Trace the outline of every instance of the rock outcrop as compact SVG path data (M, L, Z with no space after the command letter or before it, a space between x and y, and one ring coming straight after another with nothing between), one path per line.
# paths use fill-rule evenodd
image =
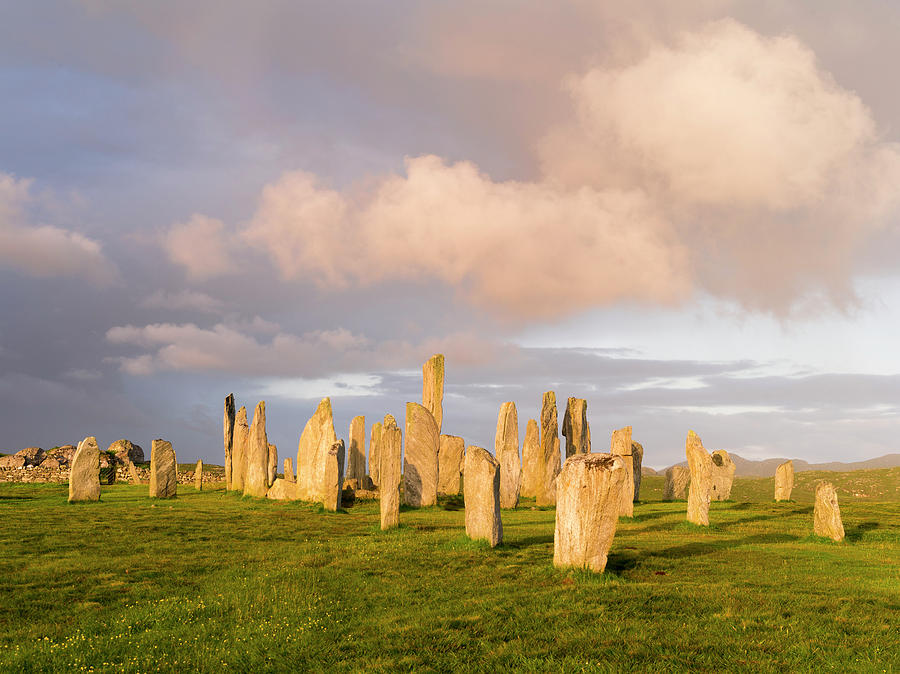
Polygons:
M322 503L325 510L336 511L342 507L341 498L344 479L343 470L345 455L345 445L343 439L332 444L326 456L324 479L324 497Z
M632 426L627 426L623 428L613 431L611 438L611 454L622 456L626 469L626 483L620 495L619 516L633 517L634 487L634 472L632 452Z
M423 364L423 385L422 406L431 412L436 424L439 435L442 427L442 404L444 383L445 361L443 354L436 354Z
M464 493L466 535L475 540L486 540L492 548L502 542L502 526L500 512L500 464L483 447L469 446L466 451Z
M401 478L401 457L402 443L401 432L392 416L387 416L384 422L380 439L381 444L379 474L381 481L379 486L380 508L380 523L382 531L399 526L399 513L400 497L399 490Z
M541 458L540 433L537 421L530 418L527 423L525 436L522 447L522 474L520 490L520 497L536 498L541 489L542 476L544 471Z
M709 510L712 488L712 458L703 446L700 438L692 429L688 434L686 442L686 452L690 473L690 483L687 510L687 520L695 524L705 526L709 526Z
M724 501L729 499L730 497L736 466L726 450L716 450L711 454L712 464L712 478L711 499L715 501Z
M365 416L357 416L352 419L349 429L349 436L347 452L347 469L346 471L347 479L355 479L362 483L366 474L365 435Z
M690 471L687 467L675 465L667 469L665 473L666 478L663 496L663 501L670 501L685 498L686 490L690 481Z
M554 541L554 565L558 567L577 567L599 572L604 570L616 530L619 510L623 491L627 491L630 470L622 456L607 454L579 454L567 459L557 482L557 502Z
M259 498L265 498L268 487L269 447L266 430L265 401L260 401L256 406L253 419L249 431L248 453L246 459L246 471L244 482L243 495Z
M541 454L543 473L540 488L536 498L537 505L552 505L556 503L556 479L561 469L561 459L558 429L558 416L555 391L548 391L543 394L541 417Z
M633 485L634 483L633 500L635 503L640 501L640 488L643 471L642 463L644 450L642 444L634 441L632 442Z
M403 464L404 499L406 504L415 507L430 506L437 504L438 458L440 440L438 427L430 411L419 403L407 403L406 414L405 446Z
M98 501L100 497L100 451L95 437L90 436L83 439L77 448L72 460L69 477L69 491L68 502Z
M460 486L463 470L463 465L465 453L465 444L463 438L450 435L440 435L439 442L438 465L438 493L446 495L456 495L460 493Z
M236 491L243 492L247 465L247 456L249 452L249 445L250 431L247 419L247 412L245 406L241 406L237 411L234 429L234 438L232 460L232 489Z
M517 408L514 402L506 402L501 405L499 413L495 437L495 455L500 467L500 507L508 509L516 508L519 500L521 474L522 470L519 452Z
M325 475L327 456L337 439L334 429L332 409L330 399L326 397L322 399L313 415L306 424L300 438L297 459L297 490L300 499L312 502L324 502L326 496Z
M272 485L268 490L265 497L272 500L298 500L297 487L297 483L280 478L276 478Z
M224 405L223 425L224 447L224 463L226 490L232 490L232 465L234 436L235 416L235 404L233 392L225 398Z
M844 539L845 534L840 513L837 494L833 485L829 482L822 481L817 484L815 494L814 519L814 533L818 536L829 538L836 542Z
M786 501L790 500L794 483L794 473L793 462L789 460L777 466L775 476L775 490L774 497L776 501Z
M171 498L177 495L177 461L175 452L171 443L162 439L153 439L151 448L149 491L149 496L153 498Z
M587 416L587 400L569 396L563 421L562 434L566 438L565 451L566 458L578 454L591 453L590 431Z

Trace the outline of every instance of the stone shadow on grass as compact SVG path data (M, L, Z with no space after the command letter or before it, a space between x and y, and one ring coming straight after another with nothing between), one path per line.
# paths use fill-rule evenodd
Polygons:
M709 554L745 545L760 544L771 544L791 542L800 540L799 536L781 533L770 533L766 534L758 534L735 540L724 540L708 542L694 542L646 553L646 558L660 557L668 559L678 559Z
M860 541L866 532L876 529L880 527L880 523L876 521L867 521L847 530L845 534L845 539L852 542L856 542Z
M528 537L521 539L511 540L504 538L503 545L505 547L518 549L530 547L536 545L541 545L552 544L554 541L554 533L548 533L550 534L539 535Z

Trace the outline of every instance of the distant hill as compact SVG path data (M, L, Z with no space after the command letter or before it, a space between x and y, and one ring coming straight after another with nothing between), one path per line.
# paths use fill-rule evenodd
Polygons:
M900 467L900 454L894 453L876 458L857 462L833 462L812 464L800 459L793 459L795 473L806 471L834 471L839 472ZM736 476L745 477L769 477L773 476L778 465L788 460L787 458L777 458L762 460L751 460L745 459L736 454L729 453L736 466ZM684 461L674 465L686 466L688 462ZM664 470L659 472L664 474Z

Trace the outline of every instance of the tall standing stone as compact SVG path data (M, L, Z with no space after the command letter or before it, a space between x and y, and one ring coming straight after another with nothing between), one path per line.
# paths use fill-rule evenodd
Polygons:
M786 501L790 500L794 482L794 473L793 462L790 460L779 465L776 470L775 477L775 492L774 497L776 501Z
M423 364L423 388L422 405L431 412L435 421L439 435L442 425L442 404L444 384L445 363L444 354L436 354Z
M343 440L339 440L331 446L326 456L324 479L324 496L322 504L326 510L335 511L341 508L341 501L344 472L345 445Z
M277 446L271 443L268 443L267 468L267 486L270 487L274 482L277 477L278 455L277 450Z
M392 417L386 418L380 438L381 450L379 454L379 474L381 481L379 485L381 530L385 530L399 526L399 511L400 499L399 490L401 478L401 455L402 445L401 432Z
M587 416L587 400L569 396L564 416L562 434L566 439L565 454L566 458L578 454L591 453L590 431Z
M224 405L223 430L224 438L224 449L225 457L224 462L226 490L232 490L232 465L235 418L235 405L233 392L225 398Z
M380 486L380 461L383 426L382 422L375 422L372 426L370 438L368 462L369 464L369 476L375 486Z
M475 540L486 540L492 548L496 546L502 541L502 525L500 513L500 464L483 447L470 446L466 449L464 494L466 535Z
M405 447L403 465L404 499L407 504L414 507L430 506L437 504L438 456L440 441L438 427L430 411L417 403L407 403L406 416Z
M690 484L688 497L687 514L688 521L698 525L709 526L709 510L712 488L712 458L702 445L702 441L692 429L688 434L686 442L686 452L690 474Z
M151 446L149 496L153 498L171 498L177 495L177 461L175 452L171 443L162 439L153 439Z
M365 440L365 416L357 416L352 419L349 430L349 442L346 473L347 479L355 479L359 481L359 484L363 484L366 473Z
M517 408L514 402L506 402L501 405L499 413L495 438L495 455L500 465L500 508L517 508L521 485L521 462L519 453Z
M729 499L730 497L736 466L726 450L716 450L711 454L712 464L712 484L711 499L717 501L724 501Z
M283 477L286 481L291 483L295 483L295 478L293 468L293 461L291 457L286 457L283 462Z
M91 436L85 438L79 443L71 462L69 477L69 491L68 502L99 501L100 495L100 450L95 437Z
M543 473L540 488L536 501L537 505L551 505L556 503L556 479L561 469L561 462L560 445L558 431L558 416L555 391L548 391L543 394L541 417L541 454Z
M245 480L247 464L247 456L249 452L249 443L250 431L247 419L247 411L245 406L241 406L237 411L234 429L234 437L232 459L232 489L243 493Z
M613 431L611 438L611 453L622 457L626 467L626 483L620 495L619 516L633 517L634 487L634 477L632 449L632 426L627 427Z
M664 488L663 501L669 501L685 498L685 493L690 481L690 470L684 466L677 465L671 467L666 470L665 475L666 479Z
M196 490L201 491L202 489L202 480L203 464L202 460L198 460L195 468L194 475L194 485Z
M572 567L589 569L595 572L603 572L607 562L608 554L614 538L623 490L627 493L630 469L621 455L599 454L578 454L567 459L557 482L557 502L554 541L554 565L558 567Z
M325 498L325 475L327 456L337 439L334 429L332 409L330 399L326 397L322 399L313 415L308 421L301 435L298 447L297 469L297 492L300 499L312 502L323 502Z
M268 481L269 447L266 430L265 401L260 401L256 406L252 423L249 430L249 448L246 459L246 471L243 495L264 498L269 486Z
M845 535L839 508L836 490L830 482L821 481L817 484L815 494L814 519L814 533L818 536L826 537L836 541L842 541Z
M634 486L633 497L633 502L640 502L640 489L642 474L642 463L644 450L642 444L634 441L632 441L633 482Z
M439 466L438 473L438 493L446 495L458 495L460 491L460 484L464 465L465 445L463 438L450 435L440 435L438 459Z
M529 419L526 426L526 432L522 448L522 475L520 493L522 497L536 498L541 489L543 473L543 465L541 459L539 428L537 421L533 419Z

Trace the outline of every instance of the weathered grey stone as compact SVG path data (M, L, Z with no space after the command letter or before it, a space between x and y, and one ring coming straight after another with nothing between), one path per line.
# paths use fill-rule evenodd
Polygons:
M555 391L548 391L543 394L541 417L541 454L543 473L539 491L536 500L537 505L551 505L556 503L556 479L561 469L561 462L560 445L558 431L558 416Z
M232 462L232 490L243 492L247 467L247 456L249 452L249 445L250 431L247 419L247 412L245 406L241 406L237 411L233 438L234 436Z
M423 364L423 387L422 406L431 412L436 424L439 435L442 425L442 403L444 382L445 360L443 354L436 354Z
M702 445L702 441L692 429L688 434L686 442L686 454L691 477L688 497L687 514L688 521L698 525L709 526L709 510L712 487L712 458Z
M456 495L460 493L460 484L462 475L465 452L465 444L463 438L450 435L440 435L439 442L439 448L438 493L446 495Z
M526 426L526 432L522 448L522 474L520 490L520 497L536 498L541 489L541 485L544 471L541 458L539 428L537 421L533 419L529 419Z
M297 469L298 498L312 502L324 502L327 496L326 491L325 473L328 454L337 440L334 429L332 409L330 399L326 397L321 400L313 416L309 419L302 432L298 447Z
M814 519L814 533L818 536L826 537L839 542L844 539L845 534L840 513L837 494L833 485L829 482L822 481L817 484L815 494Z
M495 438L495 455L500 465L500 508L516 508L518 504L521 482L522 467L519 453L517 408L514 402L506 402L501 405L499 413Z
M0 468L9 469L24 469L27 463L25 457L13 454L8 456L0 457ZM98 456L98 463L99 461L99 454ZM99 469L99 462L98 464L98 471Z
M438 457L440 442L438 427L430 411L419 403L407 403L406 414L405 447L403 465L404 499L407 505L418 507L435 505L437 501Z
M492 548L502 542L502 526L500 512L500 464L483 447L469 446L466 451L464 494L466 535L475 540L486 540Z
M399 490L401 478L401 455L402 445L401 432L392 416L386 417L381 435L379 458L380 462L379 473L381 481L379 485L381 530L385 530L399 526L399 513L400 497Z
M786 501L790 500L794 482L794 470L792 461L788 460L777 467L775 475L775 492L774 497L776 501Z
M643 446L639 442L632 441L633 482L634 486L633 498L633 502L640 502L640 488L643 471L642 467L643 453Z
M633 517L634 475L632 451L632 426L627 426L623 428L613 431L611 438L611 454L621 456L626 466L626 482L620 496L619 516Z
M72 459L69 477L69 502L98 501L100 497L100 451L95 437L90 436L85 438L80 442Z
M566 458L578 454L591 453L590 429L587 418L587 400L569 396L563 422L562 433L566 439L565 454Z
M577 454L567 459L557 482L557 500L554 542L554 565L558 567L572 567L589 569L595 572L603 572L607 563L608 554L614 538L623 491L627 491L630 469L621 455L599 454Z
M341 500L344 476L345 445L343 439L332 444L326 456L324 479L324 497L321 505L327 510L336 511L341 508Z
M125 465L129 461L136 463L143 463L145 459L143 448L124 438L116 441L109 445L107 452L112 452L121 464Z
M131 485L137 485L141 484L141 481L134 463L130 461L127 464Z
M272 500L295 500L298 498L296 482L290 481L280 478L276 478L272 485L268 490L265 497Z
M252 423L249 430L248 452L246 458L246 470L243 495L264 498L268 489L269 444L267 440L265 408L265 401L260 401L256 406Z
M361 482L364 478L366 473L365 438L365 416L357 416L352 419L349 430L349 440L347 470L347 477L351 479L356 479Z
M235 418L235 404L233 392L225 398L224 405L223 425L224 447L224 466L225 472L226 490L232 490L232 469L233 449Z
M270 487L274 482L277 477L277 471L278 457L277 446L271 443L268 443L268 453L267 457L268 461L267 468L267 487Z
M736 466L726 450L716 450L711 454L712 464L712 477L711 500L718 501L724 501L729 499L732 487Z
M380 455L383 427L382 422L375 422L372 426L370 438L369 452L368 461L370 478L374 486L380 485Z
M194 477L194 485L196 490L201 491L202 489L202 480L203 464L202 460L198 460L195 468Z
M56 459L60 465L70 464L74 457L76 447L71 445L64 445L59 447L53 448L46 452L47 457Z
M177 461L175 452L171 443L162 439L153 439L151 446L149 493L151 498L171 498L176 496L177 490Z
M284 458L283 467L283 479L289 482L294 483L296 482L293 469L293 461L291 457Z
M690 481L690 471L687 467L675 465L667 469L665 473L666 479L663 496L663 501L670 501L685 498L686 490Z

